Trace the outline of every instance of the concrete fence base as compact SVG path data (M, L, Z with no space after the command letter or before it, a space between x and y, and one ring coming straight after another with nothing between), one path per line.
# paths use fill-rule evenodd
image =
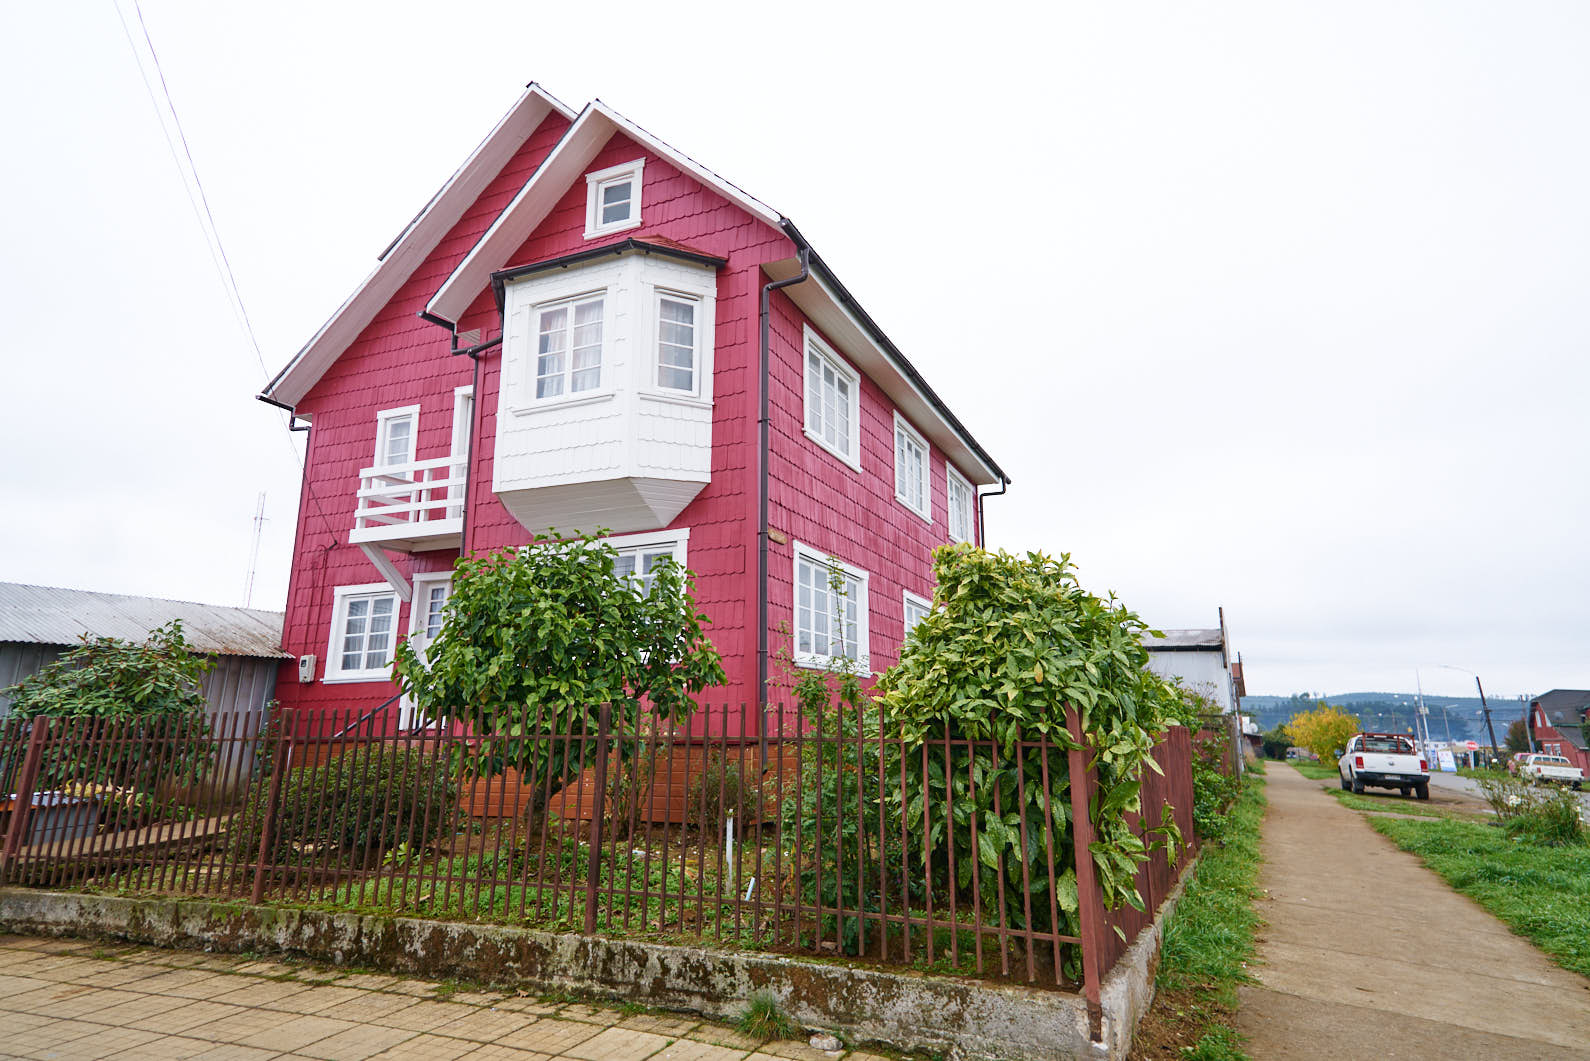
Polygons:
M770 993L794 1021L806 1027L837 1030L854 1042L874 1042L905 1050L925 1049L972 1061L1045 1061L1074 1058L1124 1059L1136 1024L1152 1001L1163 923L1181 893L1178 886L1102 985L1102 1042L1091 1042L1085 1003L1080 994L762 954L540 932L521 928L193 900L126 898L12 888L0 889L0 931L109 938L165 947L280 954L433 978L460 978L542 992L562 991L733 1020L753 993Z

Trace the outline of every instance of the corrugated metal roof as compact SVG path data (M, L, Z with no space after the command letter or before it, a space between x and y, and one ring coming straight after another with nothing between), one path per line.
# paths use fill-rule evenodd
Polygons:
M1221 628L1208 629L1168 629L1161 632L1165 635L1161 638L1145 636L1143 640L1144 647L1151 651L1162 650L1191 650L1200 649L1219 650L1224 646Z
M174 620L181 620L185 637L195 650L208 653L267 658L288 658L280 647L284 613L161 599L0 582L0 642L75 645L83 635L142 641L150 631Z

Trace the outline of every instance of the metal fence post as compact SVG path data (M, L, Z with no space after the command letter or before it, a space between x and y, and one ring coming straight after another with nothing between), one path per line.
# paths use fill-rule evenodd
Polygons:
M45 717L36 717L32 723L14 798L12 813L0 858L0 879L5 879L21 848L29 820L49 722Z
M272 768L263 816L260 845L257 854L251 901L255 906L263 902L265 890L265 869L273 843L282 780L290 764L292 746L290 738L292 715L291 710L283 710L280 715L280 729L272 760Z
M1072 806L1072 825L1077 886L1085 998L1088 1012L1091 1038L1095 1042L1102 1042L1101 975L1100 962L1107 928L1101 893L1097 881L1091 848L1095 835L1091 813L1091 804L1096 784L1093 772L1089 767L1090 745L1082 728L1077 708L1068 704L1066 708L1066 723L1073 747L1068 751L1069 783Z
M603 814L605 803L611 717L611 704L603 703L600 708L596 751L594 789L591 794L590 821L588 839L589 847L587 864L584 931L588 936L596 932L596 922Z

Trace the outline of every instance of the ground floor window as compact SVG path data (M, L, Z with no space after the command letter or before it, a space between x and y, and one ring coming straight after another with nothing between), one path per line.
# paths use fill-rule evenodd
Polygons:
M389 679L394 647L398 606L397 595L386 582L362 585L337 587L334 591L332 623L326 668L326 681L364 681Z
M868 606L868 573L799 543L794 548L794 590L795 594L794 655L797 666L816 667L844 665L864 674L870 669Z

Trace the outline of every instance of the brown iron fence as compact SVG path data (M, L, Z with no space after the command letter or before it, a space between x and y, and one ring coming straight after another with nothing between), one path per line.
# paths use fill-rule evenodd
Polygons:
M702 707L688 726L620 718L609 708L572 714L575 724L487 738L448 728L391 733L386 721L353 715L283 716L260 730L257 718L231 714L201 723L134 723L90 719L0 720L0 829L0 879L12 884L293 902L669 940L706 940L743 948L853 956L861 960L1081 989L1096 1003L1099 983L1156 911L1187 863L1193 838L1190 735L1173 727L1154 750L1163 774L1144 771L1141 811L1127 817L1140 836L1170 806L1186 842L1177 850L1157 849L1136 875L1145 910L1105 909L1090 853L1098 782L1074 713L1067 741L1023 740L1009 746L939 734L911 743L875 713L840 705L808 719L793 711L769 712L773 733L742 738L744 711Z

